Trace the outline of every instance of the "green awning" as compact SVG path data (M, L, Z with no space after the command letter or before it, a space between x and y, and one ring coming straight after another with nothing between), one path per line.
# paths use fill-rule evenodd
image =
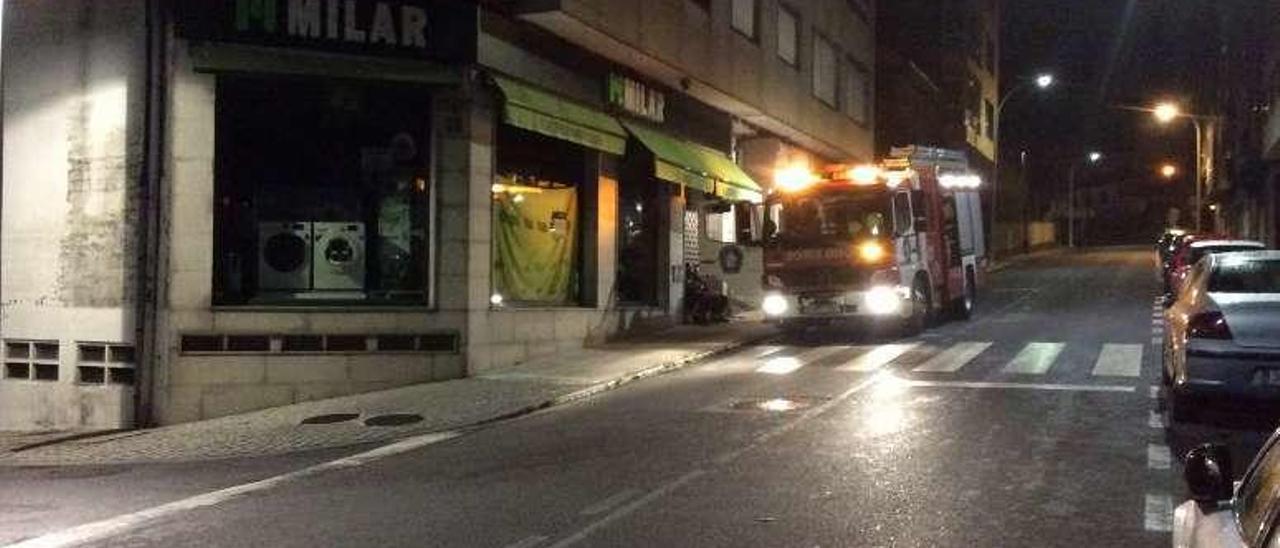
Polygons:
M506 100L503 113L505 122L517 127L617 155L625 153L626 132L614 118L601 111L589 108L502 76L492 75L494 81L502 92Z
M655 155L654 174L657 178L705 191L731 200L758 202L762 201L763 191L745 172L726 155L714 149L681 139L635 124L623 121L622 125Z

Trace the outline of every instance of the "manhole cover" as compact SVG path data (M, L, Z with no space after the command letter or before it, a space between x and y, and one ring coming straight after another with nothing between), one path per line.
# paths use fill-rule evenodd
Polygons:
M326 414L309 417L302 420L301 424L307 425L324 424L331 424L349 421L358 418L359 414L355 413L336 413L332 414Z
M364 421L365 426L398 426L416 423L423 420L423 416L416 414L389 414L385 415L381 415L369 418Z
M829 399L825 397L799 396L786 396L782 397L768 397L748 398L735 400L728 405L729 409L736 411L747 411L777 413L783 413L806 409Z

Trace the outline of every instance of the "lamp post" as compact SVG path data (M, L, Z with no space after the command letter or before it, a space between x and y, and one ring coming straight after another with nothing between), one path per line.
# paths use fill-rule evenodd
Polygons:
M1159 122L1163 124L1168 124L1179 118L1185 118L1191 120L1195 131L1196 161L1196 172L1193 182L1195 186L1194 203L1195 215L1194 213L1195 230L1200 233L1202 223L1204 175L1206 165L1212 165L1212 150L1210 150L1210 159L1207 163L1204 158L1203 145L1204 132L1201 124L1201 120L1216 120L1215 116L1198 115L1185 113L1175 104L1166 102L1156 105L1151 111Z
M1037 74L1033 79L1024 80L1007 91L998 102L994 112L995 120L992 121L993 127L993 175L990 210L991 243L990 247L994 247L994 240L997 223L997 210L999 186L1000 154L999 150L1000 142L1000 129L1003 118L1002 113L1005 105L1016 93L1032 85L1041 90L1047 89L1053 86L1055 82L1054 75L1047 73Z
M1075 227L1075 180L1077 169L1081 164L1074 160L1068 174L1068 248L1075 248L1075 243L1074 239ZM1101 161L1103 157L1103 153L1096 151L1092 151L1087 154L1086 159L1090 165L1095 165Z

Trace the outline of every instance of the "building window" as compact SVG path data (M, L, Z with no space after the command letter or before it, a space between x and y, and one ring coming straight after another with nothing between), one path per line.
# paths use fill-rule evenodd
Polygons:
M837 62L834 48L828 40L814 33L813 62L813 94L823 102L832 107L837 107Z
M513 304L554 305L575 305L581 302L582 258L582 198L588 173L586 163L588 156L595 154L576 145L504 124L498 128L496 155L496 180L492 188L492 211L493 225L492 246L494 302Z
M739 32L753 41L757 39L757 23L758 19L757 4L758 0L731 0L732 17L731 22L732 27Z
M868 73L861 65L851 60L845 64L842 74L841 91L841 108L844 113L856 122L865 125L868 120Z
M983 100L985 121L984 128L984 133L987 138L994 140L995 127L998 122L996 118L995 108L991 101L987 100Z
M800 38L799 17L789 8L779 3L777 13L777 53L780 59L792 66L799 66L799 42Z
M215 304L244 304L354 302L373 304L427 304L433 204L429 157L429 90L415 86L242 76L218 76L217 87L213 283Z
M706 214L705 232L709 240L714 242L730 244L737 242L738 233L736 224L737 218L736 208L731 208L727 211L723 212L713 211L708 211Z

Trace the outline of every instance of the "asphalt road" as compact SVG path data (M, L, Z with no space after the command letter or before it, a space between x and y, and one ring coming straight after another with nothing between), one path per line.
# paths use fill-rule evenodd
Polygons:
M1229 441L1242 466L1261 443L1271 419L1212 418L1209 424L1167 428L1158 395L1158 325L1153 325L1154 259L1147 250L1105 249L1038 258L988 279L973 321L945 323L909 340L829 334L759 346L621 389L579 404L542 412L397 454L281 481L240 496L209 496L167 511L155 519L125 522L90 543L95 546L451 546L478 547L649 546L1168 546L1172 507L1185 498L1177 456L1206 439ZM77 475L55 469L0 471L0 508L25 506L26 521L0 516L0 544L280 474L342 455L327 453L266 460L103 469Z

